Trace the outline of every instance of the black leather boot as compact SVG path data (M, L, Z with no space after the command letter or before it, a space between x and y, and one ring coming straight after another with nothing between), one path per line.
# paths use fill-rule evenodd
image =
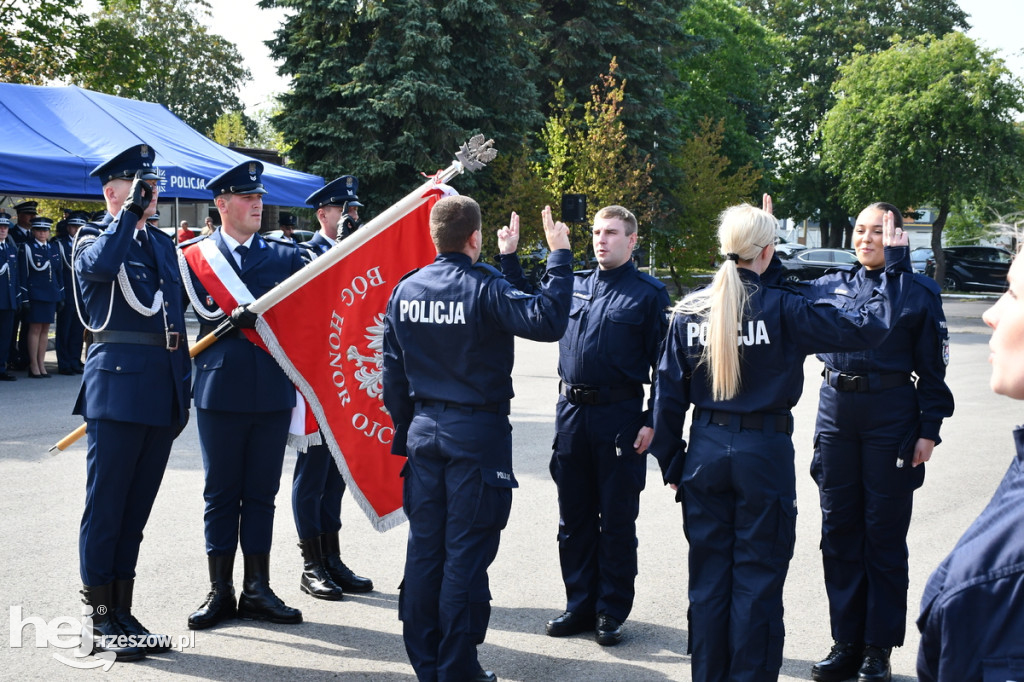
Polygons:
M115 580L113 584L113 596L114 614L119 623L126 634L135 638L135 642L139 643L145 650L147 654L166 653L170 648L169 637L154 635L137 620L131 612L133 599L134 578L133 579Z
M233 587L233 567L235 554L218 556L209 556L208 560L211 589L202 605L188 617L188 628L195 630L209 628L225 620L235 618L237 614L235 594Z
M863 653L864 649L862 643L835 642L826 658L812 666L811 674L812 680L819 682L841 682L855 678L863 661Z
M113 582L100 586L84 586L81 592L84 604L89 608L86 615L91 616L91 633L93 640L93 653L109 652L114 653L117 661L135 661L144 658L146 653L143 648L131 646L120 646L127 643L128 637L113 612ZM83 631L83 637L90 635L89 631Z
M863 649L863 662L859 669L857 678L858 682L889 682L891 678L890 656L891 648L885 648L868 645Z
M243 588L238 604L238 615L243 619L260 620L283 624L296 624L302 622L302 615L300 610L287 606L269 587L269 554L262 555L244 555L244 575Z
M300 589L315 598L327 600L342 600L344 591L329 576L324 565L320 542L318 537L300 540L299 545L303 558L303 570L300 582Z
M324 564L331 579L346 592L355 593L361 593L373 591L373 580L355 575L340 559L340 546L338 532L325 533L320 536L321 545Z

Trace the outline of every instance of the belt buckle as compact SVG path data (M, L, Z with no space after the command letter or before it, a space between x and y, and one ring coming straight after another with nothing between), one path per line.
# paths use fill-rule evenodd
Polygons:
M178 349L180 344L180 332L176 332L166 331L165 334L166 341L165 348L169 351L174 351Z
M856 392L861 390L862 383L861 380L867 378L857 375L852 375L841 373L838 376L837 387L839 390L849 392Z
M569 389L569 399L572 404L583 404L585 405L596 404L598 395L598 391L594 389L584 388L583 387L571 386Z

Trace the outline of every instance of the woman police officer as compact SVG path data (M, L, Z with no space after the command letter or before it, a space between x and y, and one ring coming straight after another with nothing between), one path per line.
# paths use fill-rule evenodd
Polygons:
M930 278L915 273L905 304L894 318L891 332L879 347L867 350L818 354L825 365L815 432L811 473L819 488L822 514L821 547L834 646L826 658L812 666L811 678L820 682L838 682L856 677L861 682L888 681L891 677L889 657L892 647L904 642L909 580L907 537L912 512L913 492L924 483L924 466L938 441L942 420L952 414L955 401L944 379L948 357L948 336L938 285ZM875 203L862 210L855 223L853 241L861 268L829 274L797 287L812 300L829 300L841 310L856 309L881 279L885 262L882 245L883 217L891 212L899 229L903 218L892 204Z
M783 648L782 594L795 536L795 475L791 412L802 392L804 358L811 353L866 348L880 343L888 332L892 311L901 309L910 277L907 248L886 250L887 267L871 296L858 309L842 311L829 304L818 305L796 293L762 285L760 279L772 259L777 222L770 213L745 204L728 208L720 217L719 242L725 258L711 285L684 298L675 307L657 371L652 451L661 466L664 480L676 488L683 504L684 528L689 544L689 646L694 680L777 680ZM891 214L886 214L884 245L906 247L907 237L895 230ZM681 437L685 413L693 405L689 451Z

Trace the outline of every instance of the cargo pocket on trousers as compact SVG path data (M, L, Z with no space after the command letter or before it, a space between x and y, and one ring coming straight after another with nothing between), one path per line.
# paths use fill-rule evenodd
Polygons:
M773 561L780 564L788 563L792 558L795 545L795 534L797 510L795 498L787 497L782 497L777 500L778 509L776 538L772 553Z
M519 486L512 471L481 467L480 471L483 484L481 492L481 497L474 525L474 527L499 531L505 528L510 512L512 500L512 489Z

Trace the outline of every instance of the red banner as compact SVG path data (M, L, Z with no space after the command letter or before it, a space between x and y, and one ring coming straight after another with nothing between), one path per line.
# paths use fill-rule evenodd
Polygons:
M390 417L383 409L381 380L384 315L391 292L403 275L432 261L436 253L429 234L429 214L443 190L430 190L422 201L262 314L258 329L265 343L305 398L313 412L352 495L378 530L385 530L403 522L401 469L406 460L389 452L394 429Z

